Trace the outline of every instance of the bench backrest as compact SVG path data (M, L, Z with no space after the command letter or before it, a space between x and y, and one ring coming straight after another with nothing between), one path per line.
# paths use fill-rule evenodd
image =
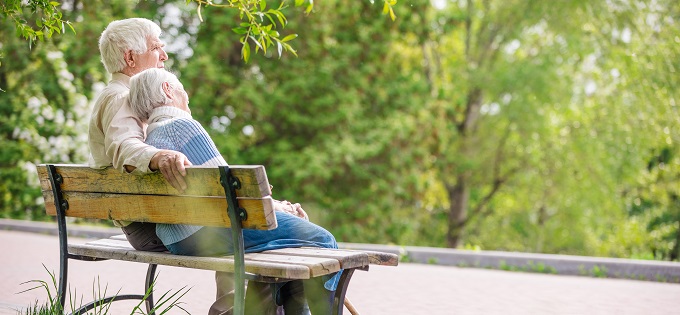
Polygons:
M61 186L63 197L68 203L68 209L64 215L72 217L175 224L190 224L207 226L230 227L224 188L220 183L220 170L215 167L192 167L187 169L186 181L188 188L182 195L169 184L160 173L136 174L126 174L111 168L101 169L93 169L85 165L75 165L55 164L56 171L63 179ZM265 230L273 229L277 226L270 189L264 166L258 165L230 166L232 175L240 180L240 188L235 190L239 206L247 211L247 218L242 222L243 228ZM51 215L57 215L49 173L45 164L38 165L38 172L47 213Z

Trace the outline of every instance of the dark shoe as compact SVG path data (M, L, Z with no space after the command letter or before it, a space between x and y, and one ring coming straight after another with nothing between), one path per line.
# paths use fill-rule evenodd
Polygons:
M277 307L272 296L272 289L270 284L251 281L249 281L247 286L245 306L245 314L256 315L277 315Z
M302 279L288 282L280 288L276 298L277 305L282 305L286 315L310 315L311 313L305 295L304 285Z
M324 281L322 277L317 277L315 278L303 281L305 295L309 309L310 309L312 314L316 315L333 314L335 291L328 291L324 286Z

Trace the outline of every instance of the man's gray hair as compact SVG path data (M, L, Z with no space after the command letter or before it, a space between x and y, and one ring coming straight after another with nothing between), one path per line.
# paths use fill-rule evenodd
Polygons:
M156 68L150 68L139 73L131 77L130 82L129 103L133 113L143 121L147 121L153 109L162 106L168 105L171 101L166 95L163 89L163 83L167 82L172 88L184 90L182 85L176 76L167 70Z
M99 48L102 62L109 73L114 73L119 72L125 68L126 64L124 58L125 51L131 50L137 54L143 54L148 50L147 43L147 38L156 38L160 36L161 30L157 24L147 19L141 18L130 18L111 22L102 33L99 40Z

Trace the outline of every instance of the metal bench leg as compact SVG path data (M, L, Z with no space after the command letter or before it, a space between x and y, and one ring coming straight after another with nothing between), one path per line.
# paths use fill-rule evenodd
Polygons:
M348 287L350 281L354 271L354 269L344 269L340 278L335 294L333 301L333 305L332 310L334 315L342 315L344 311L344 305L345 297Z
M148 315L153 315L156 313L152 312L153 308L154 308L153 293L151 286L155 284L155 272L157 268L157 264L149 264L146 277L145 284L145 292L148 293L147 299L145 301L147 312Z
M243 315L245 312L245 292L246 288L245 275L244 248L244 244L242 228L242 220L247 220L247 213L244 208L240 208L237 199L236 190L241 188L240 180L232 175L229 166L220 166L220 182L224 189L227 203L227 211L231 222L232 240L233 244L234 274L234 298L233 315Z
M68 276L68 261L69 257L67 245L68 243L66 226L65 213L68 208L68 202L64 199L62 194L61 185L63 182L63 177L57 173L54 165L47 165L48 174L51 183L55 206L57 213L57 221L59 234L60 256L60 268L58 288L58 297L62 313L65 308L65 294Z

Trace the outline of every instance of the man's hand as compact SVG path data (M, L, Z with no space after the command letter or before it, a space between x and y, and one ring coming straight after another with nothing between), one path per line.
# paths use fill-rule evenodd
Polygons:
M153 156L149 164L149 168L154 171L160 170L167 181L175 188L182 193L186 190L187 185L184 179L186 175L186 166L191 166L192 164L185 155L177 151L165 150L161 150Z

